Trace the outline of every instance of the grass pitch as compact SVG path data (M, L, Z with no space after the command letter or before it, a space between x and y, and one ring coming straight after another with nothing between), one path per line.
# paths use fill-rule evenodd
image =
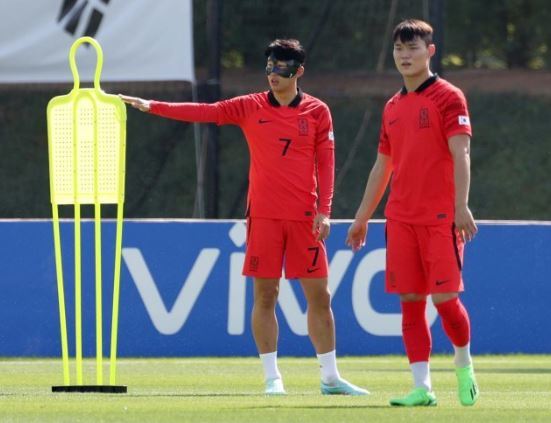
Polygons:
M128 385L128 394L101 394L51 393L51 386L62 383L61 359L5 359L0 361L0 422L271 422L327 423L346 422L444 422L465 421L470 422L551 422L551 356L526 355L476 357L475 366L482 396L476 406L467 408L459 405L455 392L456 386L451 357L436 356L432 362L433 386L439 402L437 407L408 409L388 407L388 398L407 392L412 386L406 358L388 356L339 358L339 365L342 375L354 383L367 388L373 393L367 397L329 397L320 395L318 367L316 358L280 358L280 366L289 396L283 397L267 397L262 395L263 385L260 362L254 358L120 359L118 367L118 383ZM94 384L93 361L86 361L87 383Z

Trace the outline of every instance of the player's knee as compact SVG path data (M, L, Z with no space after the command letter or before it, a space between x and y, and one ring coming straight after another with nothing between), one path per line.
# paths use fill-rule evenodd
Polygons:
M411 293L407 293L409 294L400 294L400 301L403 302L413 302L422 301L426 300L426 296L421 294Z
M435 305L438 304L448 301L457 297L458 297L458 293L454 292L450 293L442 293L432 294L432 300Z
M272 287L270 288L262 289L257 291L255 296L254 303L255 301L255 306L265 308L274 308L276 304L278 296L279 290L277 287Z
M330 309L331 300L331 296L329 290L321 290L314 295L312 295L307 299L309 307L319 309L326 310Z

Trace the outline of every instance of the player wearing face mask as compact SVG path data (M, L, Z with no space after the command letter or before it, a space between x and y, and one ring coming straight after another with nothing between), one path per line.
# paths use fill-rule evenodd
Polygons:
M304 75L305 51L296 39L278 39L269 44L265 52L267 61L266 74L270 90L237 97L211 104L183 103L166 103L121 96L124 101L141 110L169 118L192 122L211 122L220 125L236 125L241 128L247 141L250 154L249 185L247 205L247 243L243 274L254 279L254 304L252 312L252 331L263 366L266 384L265 393L271 395L286 394L277 363L278 324L275 311L283 268L287 279L298 279L308 303L308 331L319 360L321 372L321 390L322 394L363 395L369 393L341 378L336 363L334 322L328 286L328 264L324 240L329 236L334 177L334 139L331 115L328 106L318 99L301 91L298 86L298 79Z

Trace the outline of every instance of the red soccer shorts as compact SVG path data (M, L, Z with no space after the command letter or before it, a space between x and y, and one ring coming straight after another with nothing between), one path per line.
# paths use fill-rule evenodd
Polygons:
M402 294L415 293L427 295L435 293L463 292L463 283L461 275L461 270L463 262L463 250L464 244L454 226L450 224L431 226L412 225L396 221L388 220L386 226L387 248L386 279L386 292Z
M325 278L328 274L328 266L326 250L324 242L316 240L315 236L312 232L312 221L302 221L280 220L257 218L248 218L247 223L247 240L246 255L243 268L243 275L259 278L280 278L282 274L282 268L285 267L285 275L287 279L305 278Z

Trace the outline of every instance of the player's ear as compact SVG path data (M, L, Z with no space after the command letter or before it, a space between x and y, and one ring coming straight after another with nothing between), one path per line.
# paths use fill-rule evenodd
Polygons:
M304 66L301 65L297 70L296 76L298 77L296 78L299 78L304 74L305 70Z
M436 47L434 43L433 45L432 43L428 45L428 47L429 57L433 57L436 51Z

